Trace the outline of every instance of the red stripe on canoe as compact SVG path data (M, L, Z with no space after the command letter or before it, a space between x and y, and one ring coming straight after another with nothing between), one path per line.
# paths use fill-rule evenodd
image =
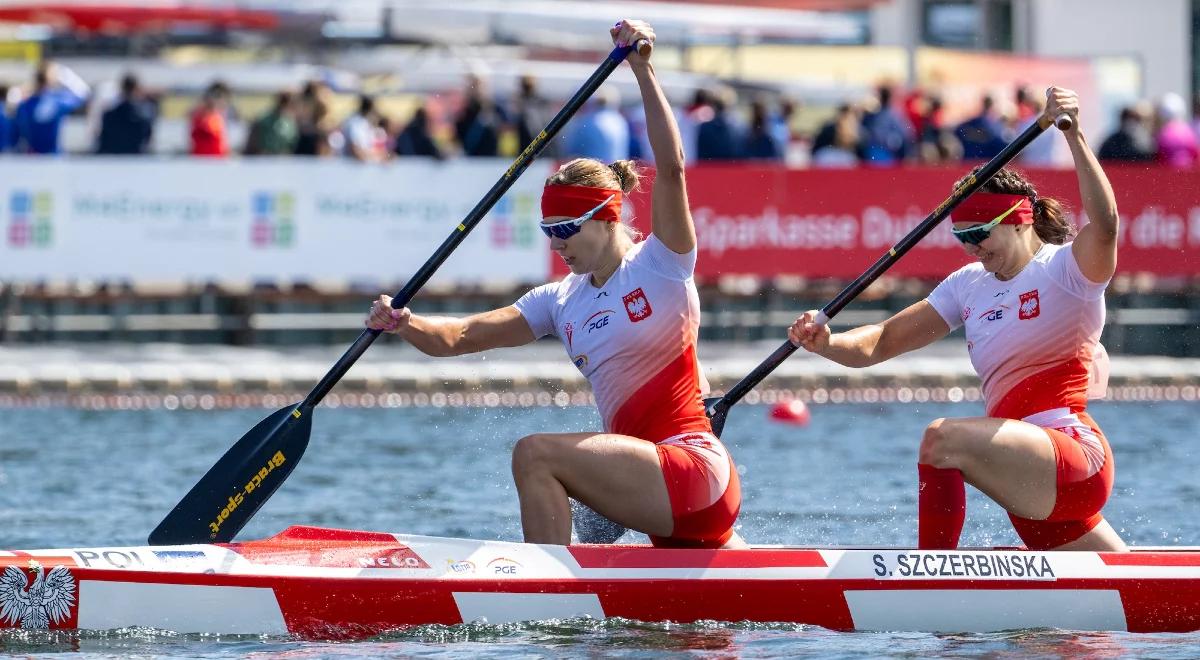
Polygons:
M79 566L74 557L68 556L36 556L26 552L20 551L10 551L12 556L0 556L0 568L11 566L15 566L19 568L28 568L35 561L44 567L65 566L72 567Z
M1119 553L1101 553L1100 557L1106 565L1121 566L1200 566L1200 553L1189 551L1187 552L1141 552Z
M642 546L636 547L620 546L568 546L568 550L582 568L634 569L639 568L820 568L828 566L818 550L776 549L734 550L663 549Z
M247 543L261 544L282 543L297 541L317 541L397 543L395 535L388 533L297 525L293 525L272 537L258 541L252 541Z

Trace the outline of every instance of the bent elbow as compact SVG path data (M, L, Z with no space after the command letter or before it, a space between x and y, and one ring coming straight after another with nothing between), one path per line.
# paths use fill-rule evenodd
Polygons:
M465 340L459 339L448 344L440 349L438 357L456 357L473 352Z
M1106 243L1116 242L1119 237L1119 217L1115 213L1103 217L1101 221L1095 223L1094 229L1099 237Z
M479 352L485 349L479 340L479 337L468 332L468 328L464 326L461 330L448 340L443 357L456 357Z

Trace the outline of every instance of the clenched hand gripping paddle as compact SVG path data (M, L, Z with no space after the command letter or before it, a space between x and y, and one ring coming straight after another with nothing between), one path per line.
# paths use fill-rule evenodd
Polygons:
M263 420L240 439L200 480L149 535L149 544L156 545L230 542L295 468L308 445L314 409L380 334L379 330L366 329L357 339L303 401L280 409ZM615 48L544 129L516 159L501 177L394 298L396 308L405 306L527 168L548 143L577 112L633 49L627 46ZM640 54L648 55L652 44L641 40L636 45Z

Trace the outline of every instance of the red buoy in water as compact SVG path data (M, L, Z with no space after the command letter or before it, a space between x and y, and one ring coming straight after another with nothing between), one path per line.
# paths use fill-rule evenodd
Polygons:
M811 416L808 408L803 401L794 398L794 400L777 403L772 408L770 414L771 418L781 422L801 426L805 426L810 422Z

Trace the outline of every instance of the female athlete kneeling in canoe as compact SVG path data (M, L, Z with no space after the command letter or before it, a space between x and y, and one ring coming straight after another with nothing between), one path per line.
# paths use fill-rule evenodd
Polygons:
M535 288L511 306L459 319L427 317L393 309L386 294L375 301L367 326L397 334L423 352L435 356L449 356L527 344L545 335L557 335L571 360L590 381L604 424L604 433L540 433L519 439L513 451L512 467L520 502L525 541L568 545L571 537L570 495L616 523L649 534L656 546L719 547L741 543L732 528L740 507L740 486L734 463L712 429L702 404L703 381L695 352L700 310L693 274L697 256L695 232L686 197L683 151L677 127L649 60L634 52L628 58L642 93L649 140L658 166L652 194L652 234L643 240L620 220L624 195L634 189L638 178L631 161L606 164L590 159L571 160L547 180L542 199L542 230L571 271L563 280ZM611 32L615 43L653 42L654 32L645 22L621 21Z
M1064 135L1072 153L1084 207L1090 222L1076 233L1056 200L1042 197L1022 174L1005 168L952 212L953 233L977 260L945 278L928 297L883 322L832 335L825 326L813 322L816 312L806 312L788 330L792 342L847 367L866 367L930 344L964 324L969 355L982 380L987 417L934 420L926 429L919 449L919 547L936 550L957 547L965 516L965 480L1005 507L1019 536L1030 549L1125 550L1125 544L1099 513L1111 493L1115 464L1105 436L1086 411L1089 389L1103 391L1107 358L1098 342L1105 317L1103 294L1117 264L1118 216L1114 194L1076 122ZM1052 87L1042 121L1047 123L1064 112L1075 118L1080 107L1075 92Z

